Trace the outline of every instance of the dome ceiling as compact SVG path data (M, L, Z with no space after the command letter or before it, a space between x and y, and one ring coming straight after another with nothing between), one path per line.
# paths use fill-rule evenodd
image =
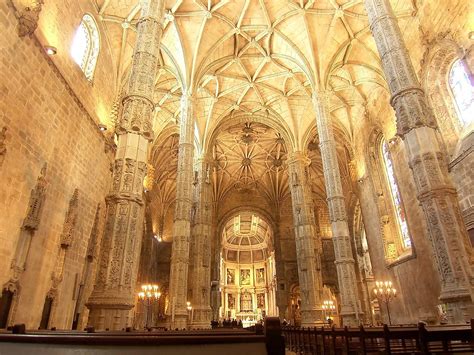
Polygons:
M272 243L272 231L269 225L260 217L256 214L249 212L241 212L228 220L225 225L222 234L222 249L224 260L232 262L249 263L267 260L273 248Z

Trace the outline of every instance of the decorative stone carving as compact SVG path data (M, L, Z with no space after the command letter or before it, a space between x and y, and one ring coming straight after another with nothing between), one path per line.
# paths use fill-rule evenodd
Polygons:
M322 275L317 269L318 262L316 253L320 254L322 252L320 248L315 246L316 223L312 209L313 203L311 189L305 172L306 166L310 163L309 159L300 152L296 152L288 159L288 164L290 180L290 188L293 207L293 213L295 233L299 284L301 293L304 297L302 298L301 311L302 326L313 326L322 320L321 302L322 282Z
M173 238L171 262L170 283L170 303L171 301L170 313L172 324L172 328L185 328L187 325L187 290L190 238L193 182L194 124L193 106L194 102L193 98L184 94L181 99L180 135L177 178L175 214L173 228Z
M11 4L12 4L16 11L15 13L18 19L18 33L20 37L28 36L33 34L37 27L38 23L39 15L41 11L44 0L11 0Z
M315 108L317 124L326 190L335 252L335 262L337 270L339 288L341 297L341 311L340 313L344 320L344 324L348 324L357 325L358 320L362 314L362 310L358 308L360 304L357 288L357 281L355 271L355 263L352 252L344 198L338 162L335 139L330 120L330 93L326 91L321 91L313 95L313 103Z
M73 233L74 235L77 220L78 210L78 189L75 189L70 201L68 210L66 216L63 229L63 233L61 234L60 243L62 248L68 248L71 244L73 240Z
M193 316L191 327L196 328L209 328L212 316L212 312L210 304L210 293L211 271L210 267L211 261L211 253L209 247L211 243L211 229L212 217L210 205L212 202L212 193L210 184L206 182L206 177L208 173L209 165L205 160L199 160L197 168L198 168L196 177L197 183L194 190L194 199L196 208L195 213L194 224L192 228L192 237L195 244L194 249L193 269L194 273L191 282L192 291Z
M96 253L97 240L99 236L99 231L100 213L101 207L99 202L97 208L94 221L91 232L86 253L86 257L88 261L92 261L95 257Z
M116 130L118 140L111 193L106 198L107 209L105 229L102 241L95 286L87 304L90 310L88 323L99 329L110 329L119 330L130 325L129 312L136 302L134 297L141 244L144 212L143 207L143 182L146 172L146 156L141 152L147 152L149 141L153 139L151 121L154 104L151 99L153 93L158 66L164 7L164 0L149 0L142 2L142 12L137 24L137 36L127 93L123 97L123 109L117 123Z
M32 231L36 231L39 225L42 210L45 197L47 182L46 178L47 164L45 163L38 178L35 188L31 190L29 205L27 215L23 223L23 229Z
M468 321L474 313L472 304L474 296L472 271L470 263L472 251L460 212L455 190L450 180L443 150L436 131L437 127L433 112L418 81L399 27L389 0L365 0L365 6L368 14L370 26L381 58L384 71L392 96L391 103L395 110L397 118L397 134L403 139L412 170L418 197L426 219L433 253L441 281L441 291L440 300L446 304L449 322Z
M0 132L0 168L3 164L3 160L4 161L7 150L5 142L6 138L6 135L7 127L3 127L1 131Z

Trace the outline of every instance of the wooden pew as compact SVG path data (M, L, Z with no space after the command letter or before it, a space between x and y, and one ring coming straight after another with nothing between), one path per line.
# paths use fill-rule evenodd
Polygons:
M99 351L106 355L115 355L122 354L133 355L137 354L144 355L159 353L161 355L175 355L186 354L201 355L216 354L220 355L261 354L284 355L284 340L281 335L280 323L278 319L268 317L265 326L265 335L254 333L241 329L220 331L216 330L163 331L127 332L107 331L90 333L82 331L27 331L23 334L13 334L13 332L0 332L0 354L34 354L63 355L74 354L78 352L82 354L95 354Z
M283 332L287 349L298 354L321 354L325 355L348 354L465 354L474 354L474 320L471 320L471 325L445 326L426 326L421 323L417 326L387 326L381 327L337 328L310 328L284 327Z

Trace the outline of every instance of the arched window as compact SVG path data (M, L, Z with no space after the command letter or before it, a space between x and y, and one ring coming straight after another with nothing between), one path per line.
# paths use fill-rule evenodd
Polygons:
M387 142L383 139L381 143L382 153L385 171L391 194L393 205L402 242L403 247L406 249L411 247L411 241L407 223L404 209L402 204L401 197L399 190L398 185L396 181L391 157Z
M88 14L85 14L77 30L72 43L71 54L75 62L80 66L86 77L90 81L92 81L100 47L99 38L99 34L96 23L92 16Z
M474 88L470 81L468 73L462 61L458 58L452 65L449 75L449 83L456 105L458 115L460 122L464 127L474 121Z

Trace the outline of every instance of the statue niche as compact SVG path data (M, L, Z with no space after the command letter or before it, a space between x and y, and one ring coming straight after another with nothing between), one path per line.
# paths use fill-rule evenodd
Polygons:
M42 209L44 202L47 183L46 176L47 164L45 163L42 168L40 175L38 178L35 188L31 190L28 211L22 227L23 229L31 231L36 231L39 225Z

